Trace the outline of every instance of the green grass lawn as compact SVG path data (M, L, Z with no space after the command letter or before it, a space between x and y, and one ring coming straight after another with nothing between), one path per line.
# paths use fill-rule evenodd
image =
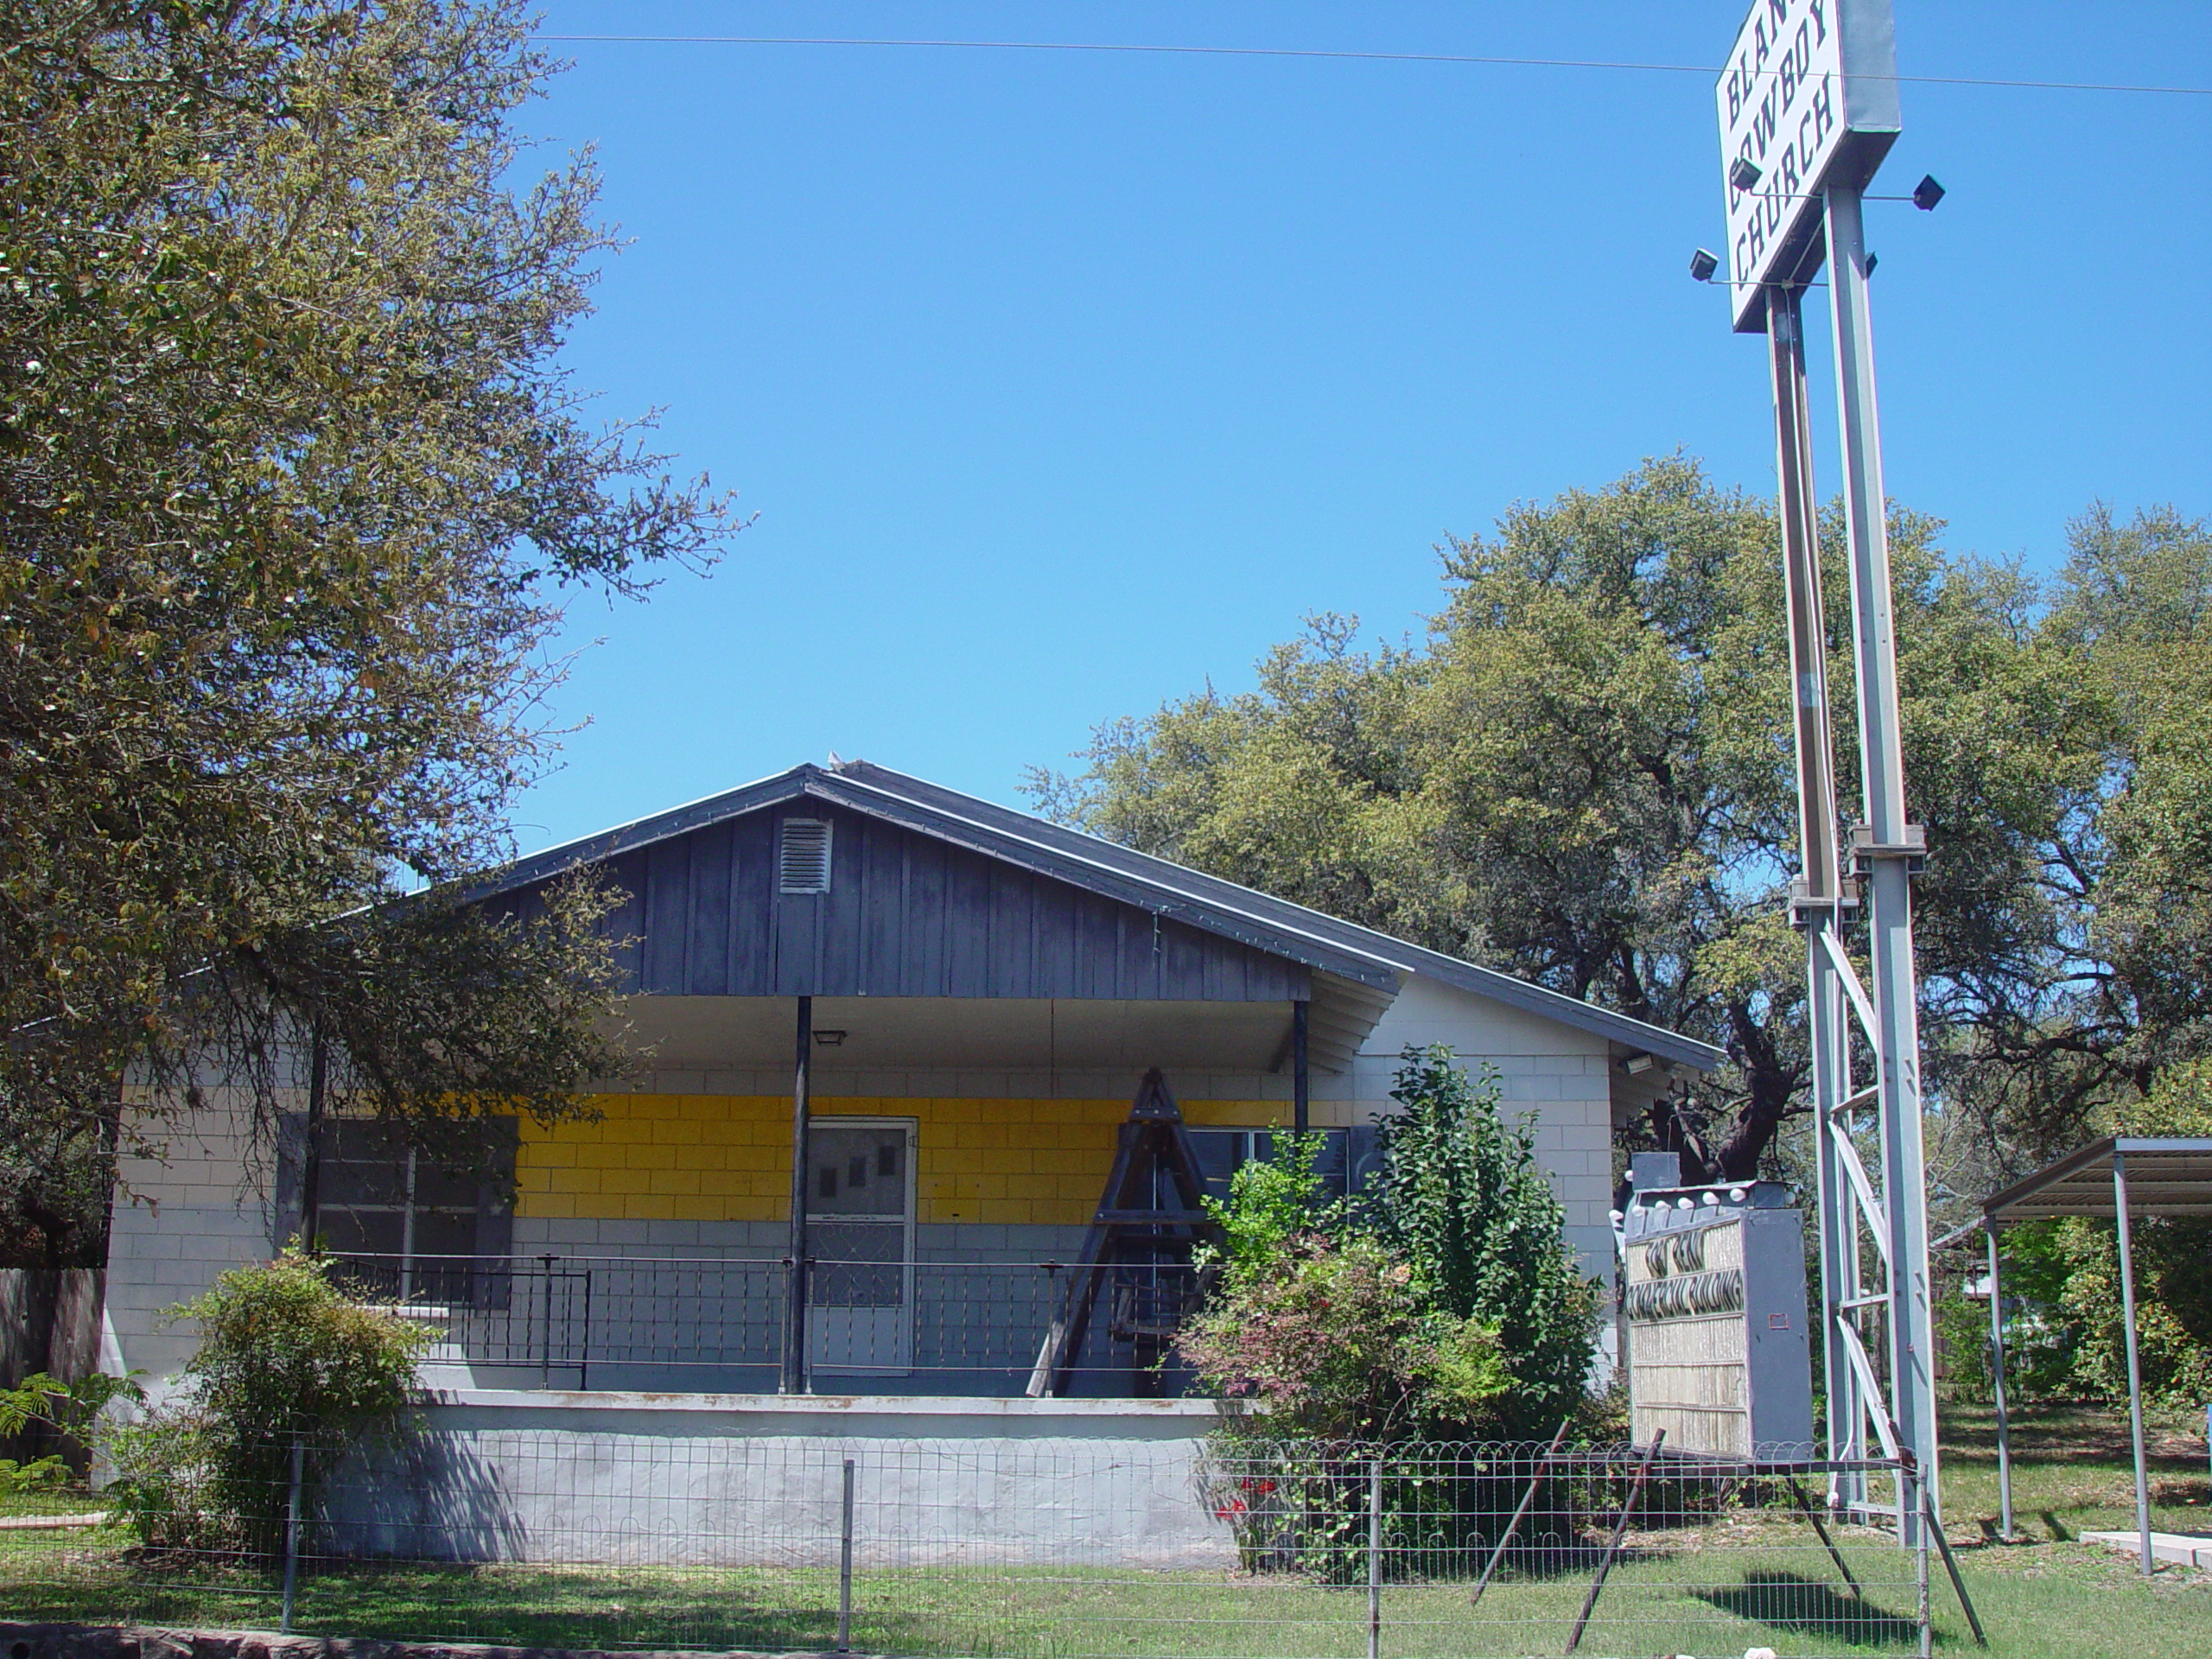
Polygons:
M2131 1559L2075 1541L2082 1529L2133 1525L2125 1421L2104 1412L2025 1413L2015 1437L2018 1542L1997 1542L1993 1435L1986 1414L1953 1411L1944 1484L1949 1532L1997 1653L2007 1659L2200 1659L2212 1651L2212 1575L2168 1568L2145 1585ZM1146 1656L1363 1659L1366 1639L1365 1590L1326 1588L1294 1575L1025 1567L976 1563L857 1571L853 1644L862 1651L982 1659L1146 1659ZM302 1631L549 1646L820 1649L834 1643L836 1575L823 1569L358 1566L304 1575L295 1623ZM1809 1529L1782 1512L1747 1510L1693 1527L1630 1534L1630 1555L1614 1569L1580 1651L1595 1656L1736 1655L1756 1644L1788 1655L1909 1653L1916 1645L1911 1560L1878 1534L1848 1528L1838 1538L1866 1594L1850 1597ZM276 1583L266 1574L136 1561L121 1535L106 1529L71 1533L0 1530L0 1609L15 1618L268 1628L276 1623ZM1382 1653L1401 1659L1559 1654L1587 1588L1589 1560L1578 1557L1548 1572L1524 1562L1472 1606L1465 1581L1389 1584L1383 1592ZM2157 1525L2209 1531L2204 1444L2175 1419L2158 1425ZM1934 1589L1940 1651L1975 1651L1938 1566Z

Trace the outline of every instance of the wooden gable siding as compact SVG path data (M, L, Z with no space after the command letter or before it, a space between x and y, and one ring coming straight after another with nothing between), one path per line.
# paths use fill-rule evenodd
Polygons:
M609 932L635 941L624 954L628 991L696 995L1071 998L1244 1001L1304 1000L1310 988L1306 967L1094 893L863 815L809 800L791 803L705 827L616 857L607 868L628 899L607 919ZM785 816L833 823L831 889L821 896L778 893L773 868L779 825Z

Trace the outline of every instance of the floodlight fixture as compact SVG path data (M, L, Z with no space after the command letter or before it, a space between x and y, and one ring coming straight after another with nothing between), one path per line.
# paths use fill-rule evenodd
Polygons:
M1869 277L1874 273L1878 263L1878 254L1870 251L1866 254L1865 267L1866 273Z
M1930 175L1926 175L1914 188L1910 198L1916 207L1923 211L1932 211L1947 194L1943 187Z
M1732 163L1727 175L1728 181L1738 191L1750 191L1758 183L1763 175L1763 170L1747 158L1739 156Z
M816 1029L813 1033L813 1039L818 1047L835 1047L842 1046L848 1034L844 1029Z
M1710 282L1717 270L1719 262L1716 255L1700 246L1695 250L1689 265L1690 273L1694 280L1700 283Z

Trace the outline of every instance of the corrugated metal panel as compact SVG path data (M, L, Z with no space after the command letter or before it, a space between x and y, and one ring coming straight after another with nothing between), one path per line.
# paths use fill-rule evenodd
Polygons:
M1986 1220L1999 1224L2065 1216L2112 1217L2118 1212L2113 1171L2116 1154L2124 1157L2132 1217L2194 1217L2212 1215L2212 1137L2107 1137L2081 1148L1988 1198L1983 1206ZM1961 1229L1939 1243L1950 1243L1970 1229Z

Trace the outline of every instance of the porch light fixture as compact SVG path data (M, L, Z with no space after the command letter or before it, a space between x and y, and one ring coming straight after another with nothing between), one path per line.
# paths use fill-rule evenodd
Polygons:
M1727 175L1728 181L1738 191L1749 191L1756 186L1763 176L1763 169L1746 158L1739 156L1731 166Z
M842 1046L848 1033L844 1029L816 1029L813 1033L814 1042L819 1046L834 1047Z
M1689 265L1690 273L1698 283L1710 283L1717 270L1718 262L1717 255L1700 246L1694 252Z

